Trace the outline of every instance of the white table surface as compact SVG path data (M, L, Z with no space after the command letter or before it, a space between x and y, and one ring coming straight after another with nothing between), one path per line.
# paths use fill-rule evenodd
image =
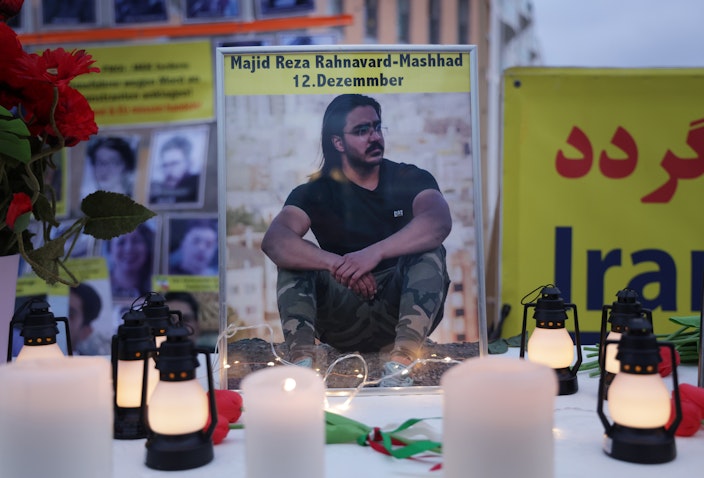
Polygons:
M596 412L597 402L598 378L590 378L587 373L578 373L579 390L576 394L556 397L554 418L555 478L605 478L617 476L636 476L640 478L662 478L666 476L689 476L704 468L704 432L701 428L693 437L676 437L677 457L669 463L653 465L642 465L620 461L607 456L602 449L604 428ZM145 467L145 440L114 440L114 478L152 478L168 476L182 478L222 477L235 478L245 477L244 448L245 430L231 430L225 440L214 447L215 458L211 463L196 469L181 471L158 471ZM352 444L326 445L326 478L427 477L442 477L442 471L430 471L433 464L442 460L440 455L433 461L400 460L377 453L370 448ZM370 426L390 430L410 418L440 417L442 409L442 393L437 389L426 389L420 394L375 395L358 394L343 414ZM685 365L679 367L679 382L697 385L697 366ZM442 430L442 421L438 419L425 422L440 435ZM345 398L329 397L331 405L341 404ZM672 377L666 377L665 382L670 386Z

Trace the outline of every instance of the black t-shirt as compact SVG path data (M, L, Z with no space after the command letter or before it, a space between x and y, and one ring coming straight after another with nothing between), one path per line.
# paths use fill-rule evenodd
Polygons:
M412 203L418 193L427 189L439 190L437 182L429 172L414 165L398 163L383 158L380 168L379 185L372 191L360 187L344 178L338 180L328 176L321 176L295 188L288 197L285 204L300 207L311 219L311 229L322 249L341 255L360 250L389 236L403 228L413 218ZM392 266L397 259L388 259L377 266L377 270Z

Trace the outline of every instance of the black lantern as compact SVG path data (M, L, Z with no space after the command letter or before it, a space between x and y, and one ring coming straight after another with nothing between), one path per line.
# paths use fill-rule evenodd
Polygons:
M618 350L618 345L610 346L605 356L605 344L607 340L617 343L621 339L622 335L627 329L630 320L637 318L646 318L652 325L652 314L650 310L643 308L638 300L638 292L627 288L617 292L616 296L617 300L610 305L604 305L602 309L600 336L599 359L604 355L605 373L605 391L604 399L607 399L607 392L610 385L619 369L619 364L616 358ZM607 336L606 329L607 321L610 325L610 329Z
M151 328L151 332L155 339L157 349L166 338L167 330L175 324L180 324L182 320L180 311L170 310L163 295L155 292L150 292L146 297L145 303L141 308L145 315L147 325Z
M147 405L145 387L143 387L142 406L146 408L148 432L146 462L147 467L162 470L181 470L195 468L209 463L213 458L213 450L212 437L217 421L211 364L208 350L197 348L189 336L189 331L183 326L173 326L167 330L166 339L159 348L156 357L156 366L159 372L159 380ZM204 353L207 367L208 394L203 388L196 377L196 369L199 365L197 356ZM210 426L205 430L209 413L211 418ZM145 360L145 371L148 366Z
M620 362L620 368L608 390L608 404L609 412L614 423L610 423L603 410L605 381L604 356L600 359L601 373L599 385L599 399L597 411L605 429L604 450L607 455L620 460L637 463L652 464L668 462L676 458L675 433L682 417L676 366L672 372L672 395L675 406L675 417L669 428L665 428L671 414L671 405L670 394L658 371L658 364L661 360L660 347L669 347L673 365L676 358L674 344L658 341L652 331L652 325L645 318L636 318L630 321L628 328L622 336L619 342L606 341L605 347L618 343L618 352L617 357Z
M577 310L574 304L564 302L557 287L550 285L542 288L539 298L534 302L524 304L524 308L521 339L520 358L524 357L527 348L529 360L549 366L555 370L558 378L558 395L567 395L576 393L578 389L577 373L582 361L582 355ZM572 366L575 355L575 344L565 328L565 322L568 318L567 311L573 310L577 359ZM526 345L527 312L529 308L535 308L533 316L536 320L536 326Z
M112 339L112 351L111 356L114 396L114 439L135 439L147 437L142 405L142 389L144 382L144 369L143 364L146 356L155 349L155 342L150 328L145 322L145 314L141 311L132 309L123 315L123 324L119 326L117 332ZM151 363L148 368L147 387L147 401L159 377L152 359L149 359Z
M59 332L57 322L63 322L66 335L66 345L68 355L73 355L68 319L64 317L55 317L46 301L42 299L32 299L23 305L14 315L9 326L9 331L7 357L7 363L12 361L14 329L20 329L20 334L23 338L23 345L17 357L17 361L36 358L48 358L65 356L57 343L57 336Z

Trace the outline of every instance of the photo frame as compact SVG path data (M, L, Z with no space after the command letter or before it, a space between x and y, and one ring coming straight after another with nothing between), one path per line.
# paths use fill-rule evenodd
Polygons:
M83 170L81 189L81 197L85 197L91 193L100 190L115 192L134 198L136 184L139 167L140 137L134 134L114 133L101 134L91 137L87 144Z
M229 21L241 19L243 15L243 10L241 0L181 0L182 15L185 22L214 21Z
M166 246L162 261L165 275L218 276L218 218L217 213L212 214L206 213L193 213L191 214L172 214L167 217L165 227L166 235L165 242Z
M151 140L149 164L148 202L149 206L155 209L192 209L202 207L204 199L204 187L208 154L209 137L209 126L205 124L196 125L153 131Z
M152 290L152 277L157 273L158 262L161 252L161 217L157 216L139 225L134 231L101 243L101 254L106 260L113 299L117 301L128 301L136 299Z
M95 27L100 24L102 3L97 0L41 0L39 7L39 20L43 29L63 29L86 28Z
M166 23L169 19L169 14L167 0L112 0L112 19L114 24L118 26L124 26L136 24L153 23Z
M444 243L451 283L445 303L444 318L430 337L436 343L474 345L475 355L487 354L482 231L481 174L479 153L476 46L407 46L314 46L217 48L218 139L219 193L221 330L261 328L254 338L280 346L283 336L277 307L276 266L261 252L261 240L270 222L281 209L290 191L319 169L321 156L320 131L324 108L341 93L360 93L374 98L381 104L386 146L385 156L394 161L414 164L432 173L450 207L454 228ZM236 368L229 363L241 359L236 336L220 344L220 362L229 366L222 368L220 382L237 389ZM262 364L248 360L250 371ZM305 239L316 240L310 233Z
M267 18L285 16L294 16L307 14L312 12L316 9L316 4L315 0L255 0L255 16L262 19Z

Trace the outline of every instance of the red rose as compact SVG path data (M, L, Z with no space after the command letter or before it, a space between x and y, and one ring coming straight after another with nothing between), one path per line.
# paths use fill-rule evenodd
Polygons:
M17 218L24 214L32 211L32 207L31 198L25 193L22 192L18 193L14 193L13 198L8 208L7 215L5 221L9 228L13 229Z
M19 13L23 4L24 0L0 0L0 21L6 21L15 16Z

